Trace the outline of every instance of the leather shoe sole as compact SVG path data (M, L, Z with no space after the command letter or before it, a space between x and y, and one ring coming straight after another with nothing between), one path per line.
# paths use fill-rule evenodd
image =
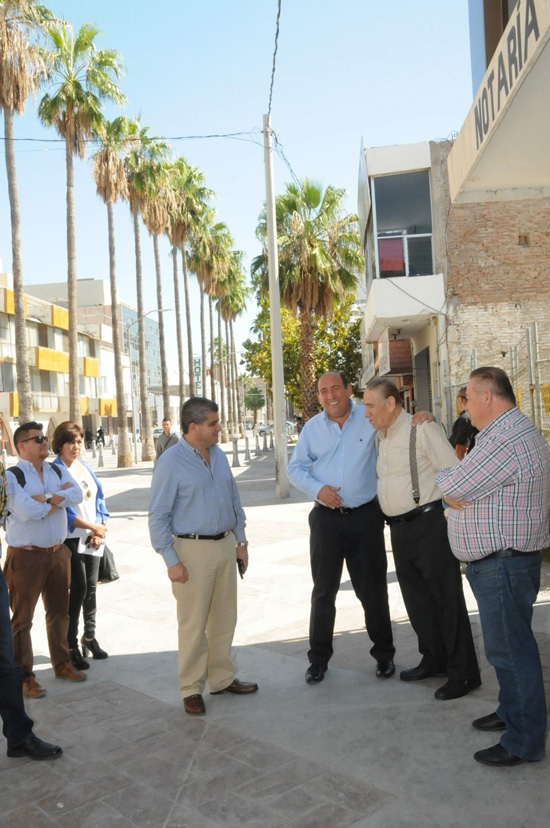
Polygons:
M185 712L191 715L204 715L206 711L203 698L201 694L194 694L183 699Z
M479 688L481 685L481 680L478 678L475 679L457 680L450 680L444 685L434 692L434 697L439 700L450 700L462 697L464 696L472 690Z
M518 765L526 761L526 760L511 753L499 743L492 747L482 750L476 752L473 757L477 762L491 766L502 767Z
M400 680L407 682L418 681L433 677L442 677L446 675L446 673L442 671L433 671L425 669L421 666L416 666L418 667L411 668L401 671L400 676Z
M258 683L242 682L235 678L232 683L222 690L211 692L211 695L218 695L227 692L239 695L247 695L258 691Z
M381 661L377 662L376 677L386 679L393 676L395 672L395 665L392 659L385 661Z
M472 726L476 729L482 731L502 731L506 729L506 725L498 716L496 712L472 721Z
M311 684L318 683L322 681L327 668L321 665L317 664L310 664L305 674L306 683Z
M26 738L24 742L17 746L7 747L7 756L12 758L23 757L27 757L36 760L45 760L58 758L63 752L61 747L42 741L31 732Z

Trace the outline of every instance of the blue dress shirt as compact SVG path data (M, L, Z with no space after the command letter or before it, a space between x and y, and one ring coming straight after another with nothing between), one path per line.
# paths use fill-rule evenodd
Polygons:
M167 567L177 564L179 560L173 546L173 535L185 534L217 535L227 531L233 531L237 541L245 541L245 518L236 484L225 454L217 444L210 448L210 465L206 462L199 451L193 447L182 437L177 444L161 454L154 467L149 512L149 530L153 547L165 560Z
M306 423L301 432L288 467L289 477L294 486L316 500L320 489L326 485L340 488L339 494L345 507L355 508L373 499L377 492L375 436L376 431L365 417L365 406L351 404L350 414L341 428L338 423L330 419L324 411L318 414Z

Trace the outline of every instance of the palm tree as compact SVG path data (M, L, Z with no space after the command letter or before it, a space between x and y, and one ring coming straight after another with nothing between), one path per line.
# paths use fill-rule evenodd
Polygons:
M363 265L357 218L344 212L342 205L345 191L328 185L324 191L320 185L305 180L301 185L287 184L285 192L276 198L276 210L281 298L283 305L298 313L300 324L300 346L301 390L304 418L308 419L317 412L313 331L316 317L330 317L334 303L357 287L357 274ZM264 252L252 262L252 273L264 278L264 292L267 281L266 222L264 212L260 217L256 235L264 244Z
M153 169L148 161L162 161L168 156L168 148L165 143L148 135L148 127L141 127L138 120L134 119L129 126L129 138L131 142L131 149L126 156L125 164L128 187L128 201L133 222L136 266L137 321L138 327L140 402L141 419L142 461L153 460L155 456L148 396L146 360L145 325L144 319L145 315L143 300L143 282L139 217L146 202L151 186L150 177Z
M180 396L182 405L184 392L183 359L183 350L181 340L181 329L179 299L179 285L177 277L177 248L182 250L182 266L184 282L188 355L188 366L191 396L195 394L193 359L192 337L186 245L190 233L194 232L208 209L207 203L215 194L204 185L204 176L198 169L191 166L182 155L173 163L170 184L173 196L168 229L168 236L173 247L174 289L177 317Z
M128 120L122 116L110 121L104 121L99 131L100 149L93 155L94 163L93 173L98 193L107 206L112 321L115 379L117 403L118 437L118 468L126 468L132 465L131 447L128 434L127 411L124 390L122 366L122 348L117 286L113 205L120 196L127 197L127 184L123 156L128 140Z
M14 146L14 114L23 114L30 92L34 90L39 73L44 71L44 64L38 48L30 39L44 33L44 26L53 19L48 9L29 0L4 0L0 5L0 108L3 112L4 118L5 157L11 219L12 247L12 261L14 296L17 390L18 394L19 418L20 423L32 421L33 413L29 365L27 355L27 339L24 308L23 272L21 245L21 227Z
M99 31L93 24L84 24L76 35L67 23L48 29L53 48L48 57L49 63L48 82L56 87L52 94L46 93L40 102L38 112L41 121L48 126L53 126L65 141L67 193L67 242L68 276L69 344L69 380L70 416L72 420L81 423L78 354L77 287L74 198L74 173L73 156L85 157L87 141L100 126L102 102L112 102L122 105L126 98L114 80L121 77L123 70L119 53L114 50L97 50L95 43Z
M239 426L238 417L239 412L237 383L238 377L233 322L246 308L246 301L249 291L245 284L245 280L242 251L230 250L228 256L228 262L225 280L218 285L219 294L218 303L219 312L225 323L227 351L228 398L232 415L230 419L235 432Z
M147 197L142 207L141 213L145 225L153 239L157 293L157 306L159 314L159 345L161 365L161 376L163 403L163 418L171 418L169 389L163 309L162 281L159 246L159 236L166 232L169 224L169 217L173 204L172 192L169 184L170 172L170 167L165 163L149 159L148 183Z

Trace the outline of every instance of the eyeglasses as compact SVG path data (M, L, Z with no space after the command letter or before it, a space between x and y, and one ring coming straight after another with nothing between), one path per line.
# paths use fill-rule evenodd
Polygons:
M81 483L82 487L84 491L84 496L89 499L92 495L92 491L91 493L89 485L84 479Z
M21 443L25 443L30 441L34 441L35 443L40 445L41 444L48 441L48 437L44 435L36 435L27 439L18 441Z

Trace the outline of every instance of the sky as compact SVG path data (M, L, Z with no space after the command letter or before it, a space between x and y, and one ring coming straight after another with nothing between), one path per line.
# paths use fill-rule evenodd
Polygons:
M358 167L361 139L367 147L444 139L459 131L472 102L467 0L282 0L271 119L286 158L296 177L346 189L346 208L356 212ZM101 30L97 47L118 49L126 69L121 85L128 99L123 115L139 117L151 134L167 139L174 158L181 155L204 172L207 186L216 192L217 220L227 223L237 248L244 251L246 268L261 250L254 233L265 196L262 117L268 110L278 0L85 0L45 0L52 12L78 27L89 21ZM23 271L25 284L66 280L65 166L64 147L53 130L40 126L32 99L24 116L16 118L15 130L17 140L16 157L22 228ZM109 279L106 208L95 192L91 161L75 159L77 277ZM136 305L133 232L127 204L115 206L118 299ZM5 164L0 162L0 256L4 270L11 272L11 240ZM143 227L142 240L146 312L157 307L152 241ZM173 309L172 266L168 240L162 240L163 305ZM176 382L175 313L164 314L169 345L170 382ZM237 343L247 339L256 314L254 298L236 326ZM275 193L282 192L292 176L286 161L274 156ZM193 283L191 299L194 351L200 353L198 291ZM237 138L190 137L244 132ZM106 116L115 118L121 110L108 107Z

